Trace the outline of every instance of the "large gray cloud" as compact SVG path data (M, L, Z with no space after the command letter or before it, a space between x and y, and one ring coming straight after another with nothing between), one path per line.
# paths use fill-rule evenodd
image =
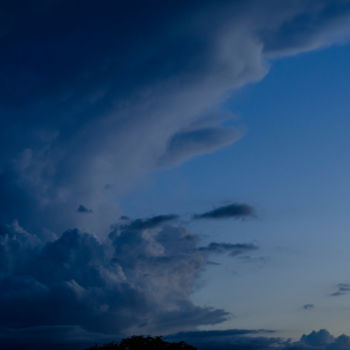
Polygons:
M105 239L101 239L91 234L81 232L77 229L66 231L58 238L46 241L26 231L16 223L2 227L0 233L0 328L12 329L7 337L11 336L15 329L36 329L38 334L43 327L78 327L83 332L100 335L101 339L137 333L165 334L195 328L201 325L213 325L228 319L231 315L224 310L198 306L191 301L191 296L197 277L206 268L211 254L229 253L234 256L256 250L258 247L248 244L240 244L212 242L207 247L200 246L199 236L192 233L185 227L169 225L169 220L174 217L165 215L146 219L129 220L126 224L126 219L120 221Z
M177 164L196 155L214 151L237 140L239 132L221 125L220 106L229 93L243 85L261 79L268 71L267 58L293 54L332 44L346 38L348 34L349 2L341 0L331 1L272 0L226 1L153 1L149 4L137 1L74 1L56 0L52 1L31 1L18 6L9 1L2 2L0 33L1 56L0 61L0 110L2 122L0 142L0 162L1 222L8 223L16 219L29 230L40 233L42 237L74 227L96 232L108 233L108 226L121 211L116 200L119 194L129 189L141 175L159 166ZM82 203L88 208L93 208L95 215L79 215L76 210ZM209 124L207 115L218 115Z

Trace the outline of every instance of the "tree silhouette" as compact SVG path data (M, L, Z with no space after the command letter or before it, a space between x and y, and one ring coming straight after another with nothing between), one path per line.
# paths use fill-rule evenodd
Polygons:
M162 339L162 337L153 337L135 336L131 336L133 337L123 339L120 343L121 344L111 343L100 346L96 345L86 350L196 350L196 348L183 342L168 342Z

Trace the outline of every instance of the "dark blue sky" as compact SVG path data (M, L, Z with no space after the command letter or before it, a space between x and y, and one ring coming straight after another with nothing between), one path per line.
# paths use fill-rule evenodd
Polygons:
M22 349L25 343L40 350L52 345L77 348L134 334L162 334L174 339L184 339L203 349L274 348L350 349L350 338L338 334L350 332L348 325L350 282L348 274L348 235L349 123L350 2L346 0L147 1L97 1L34 0L28 1L1 1L0 8L0 341L6 349Z

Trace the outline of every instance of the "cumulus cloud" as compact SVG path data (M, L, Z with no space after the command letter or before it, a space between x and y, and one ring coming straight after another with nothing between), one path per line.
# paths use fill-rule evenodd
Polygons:
M197 214L192 217L195 219L217 219L238 218L236 219L254 216L255 214L254 208L246 204L231 204L229 205L223 206L201 214Z
M51 327L52 334L69 331L76 335L78 341L80 336L90 339L88 335L99 334L99 338L104 339L108 337L138 333L165 334L192 329L202 325L215 325L228 319L231 314L221 309L196 305L190 300L196 279L206 267L212 254L225 254L238 255L258 248L252 244L210 243L207 247L200 246L199 236L194 234L185 227L170 225L169 221L177 217L173 215L162 215L149 218L123 221L113 226L109 235L103 239L91 234L82 232L76 229L66 231L61 235L48 241L26 231L16 223L0 228L0 326L3 330L2 337L9 338L18 329L21 334L27 329L38 336L44 326ZM10 330L6 336L5 328Z

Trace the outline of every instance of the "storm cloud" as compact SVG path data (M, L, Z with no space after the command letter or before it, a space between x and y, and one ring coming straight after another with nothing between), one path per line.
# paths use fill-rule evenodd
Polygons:
M176 215L168 215L142 219L126 219L121 223L113 224L124 213L119 201L143 176L161 167L175 166L196 156L210 153L234 143L243 135L237 121L224 122L226 112L223 104L230 95L244 85L261 80L269 71L270 60L327 46L347 39L349 35L350 6L348 1L255 0L223 1L102 1L33 0L24 2L2 1L0 7L0 113L1 117L0 146L0 338L4 340L22 335L24 340L41 333L64 334L69 339L106 339L106 334L125 335L136 333L168 334L221 323L231 316L225 310L195 305L191 297L196 279L208 264L210 253L228 253L234 255L255 250L255 245L214 242L204 247L200 245L199 238L185 227L175 225ZM195 216L196 219L244 218L254 216L253 208L245 204L231 204ZM233 338L232 346L269 348L272 344L285 347L285 341L263 338L251 340ZM329 343L320 345L321 349L348 343L348 338L332 338ZM300 344L312 347L311 340L316 334L302 339ZM343 286L336 293L343 293L347 287Z
M53 1L30 1L19 5L7 0L1 4L0 110L2 122L0 134L0 222L7 224L17 220L23 227L44 237L50 232L57 234L73 227L106 235L115 217L123 214L117 199L129 189L145 174L161 166L173 166L200 154L215 151L238 140L241 134L239 126L222 124L226 111L220 106L233 91L244 85L262 79L268 72L270 59L315 49L345 40L348 34L349 5L347 1L278 1L274 0L224 1L153 1L147 4L139 1L104 1L97 3L91 0L81 2L57 0ZM82 202L86 208L94 208L94 215L80 215L76 210ZM214 116L208 124L208 115Z
M12 329L43 329L43 325L54 327L61 331L61 326L72 327L79 326L82 332L101 334L101 340L111 336L140 333L165 334L193 328L202 325L213 325L224 321L232 316L222 309L194 305L190 298L197 278L207 265L211 254L226 254L237 255L258 248L250 244L234 244L213 242L206 247L201 247L199 236L194 234L184 227L168 224L173 215L133 220L128 226L122 222L113 226L113 229L105 239L75 229L66 231L57 238L45 242L37 236L26 231L16 223L2 227L0 234L1 265L0 274L0 327Z

